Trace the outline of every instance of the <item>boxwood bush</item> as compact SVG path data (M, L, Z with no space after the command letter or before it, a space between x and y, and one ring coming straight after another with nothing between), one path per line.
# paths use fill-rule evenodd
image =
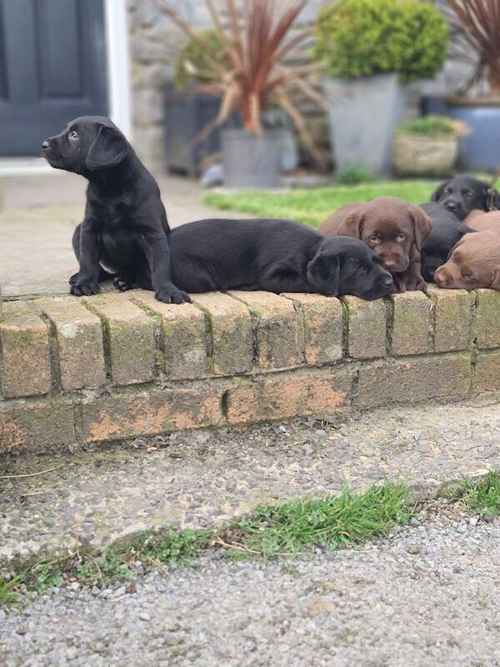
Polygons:
M314 48L314 57L323 63L328 74L338 78L354 78L385 73L398 73L403 81L408 82L420 78L431 78L440 70L446 58L448 42L448 25L440 11L433 4L419 0L337 0L332 4L326 5L319 13L316 30L316 44Z

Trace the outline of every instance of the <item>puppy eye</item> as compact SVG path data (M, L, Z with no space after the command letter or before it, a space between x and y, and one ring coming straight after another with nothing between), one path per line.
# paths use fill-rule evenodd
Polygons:
M467 270L462 270L462 277L467 280L468 280L473 278L473 273Z
M78 140L79 138L79 134L76 130L72 130L69 134L69 138L74 141Z
M397 238L396 236L396 241L399 242L404 242L406 239L406 235L402 233L400 234L398 234Z
M473 193L470 191L466 191L463 193L464 197L468 198L472 198L473 197Z
M375 234L370 235L368 239L368 240L372 242L376 242L379 241L379 236L377 233L373 233Z

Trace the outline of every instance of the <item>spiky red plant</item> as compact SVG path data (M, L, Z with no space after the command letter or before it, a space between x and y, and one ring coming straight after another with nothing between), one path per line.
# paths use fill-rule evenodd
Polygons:
M235 0L224 0L228 21L226 27L212 0L205 0L212 22L225 53L224 59L214 60L206 50L209 71L204 72L203 81L210 81L199 87L204 91L221 97L221 106L218 114L208 129L223 124L233 112L240 111L245 129L255 134L262 134L262 112L272 106L281 107L291 118L305 144L318 161L323 161L307 129L304 117L293 98L294 91L308 98L324 109L325 103L313 77L318 70L317 65L291 64L285 60L312 35L310 30L299 30L290 36L291 29L308 0L246 0L246 7L242 16L237 8ZM165 11L184 32L201 46L205 46L202 35L194 30L180 14L166 3Z
M464 59L473 62L475 66L474 73L469 83L469 87L480 80L485 74L493 94L500 94L500 0L448 0L449 16L452 29L454 33L454 42L460 56Z

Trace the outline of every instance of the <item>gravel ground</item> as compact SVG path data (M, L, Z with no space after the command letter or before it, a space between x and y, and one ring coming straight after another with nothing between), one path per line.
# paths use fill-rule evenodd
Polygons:
M284 424L262 425L243 430L227 429L216 431L186 432L147 441L135 441L135 447L98 448L71 454L13 458L0 461L0 475L37 475L3 480L0 486L0 573L13 560L48 557L75 551L83 546L96 550L138 531L165 526L201 528L221 524L250 511L258 504L281 501L294 497L337 493L345 483L357 491L383 479L402 480L428 494L444 482L484 474L490 469L500 469L500 405L490 399L459 404L380 409L348 420L343 425L336 419L331 423L314 420L297 420Z
M32 605L19 612L0 611L0 664L6 667L57 667L67 665L86 667L211 666L355 666L500 666L500 521L485 524L472 517L441 514L413 521L413 526L398 529L390 538L371 543L359 549L317 554L308 560L229 563L216 554L204 558L198 567L153 573L138 579L134 593L119 585L99 591L78 588L60 589L36 599Z

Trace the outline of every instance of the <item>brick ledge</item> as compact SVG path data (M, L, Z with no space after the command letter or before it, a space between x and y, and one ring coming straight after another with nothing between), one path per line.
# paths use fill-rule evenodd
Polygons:
M125 294L111 293L89 298L60 297L4 302L0 327L0 453L66 448L79 443L103 442L184 429L238 425L310 415L329 415L352 408L362 410L397 403L461 399L478 393L500 389L500 294L486 289L471 293L431 288L428 295L413 292L369 303L350 296L341 300L308 294L277 295L263 292L237 292L195 295L193 305L173 306L159 303L150 292L135 290Z

